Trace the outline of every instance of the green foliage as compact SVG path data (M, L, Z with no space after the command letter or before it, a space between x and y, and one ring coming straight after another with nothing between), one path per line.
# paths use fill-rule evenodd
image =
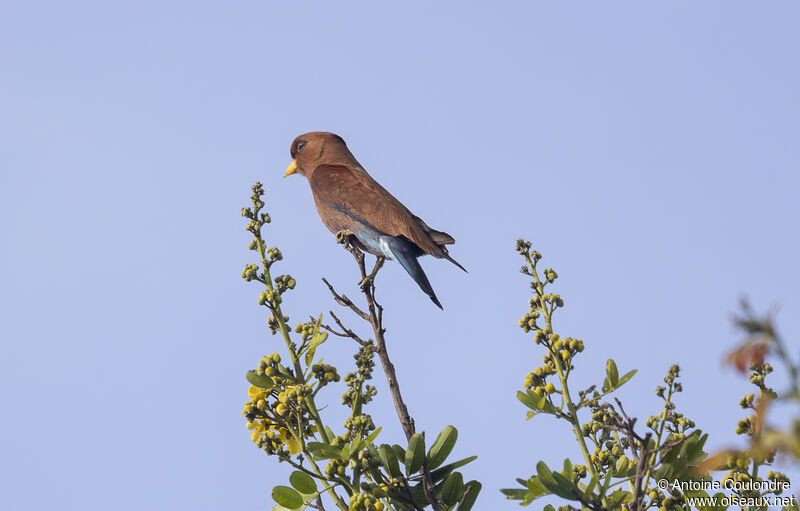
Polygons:
M542 255L521 239L516 248L525 261L521 272L529 277L533 295L519 325L541 351L541 362L526 375L516 397L526 409L527 419L549 414L572 431L577 449L564 450L565 459L555 467L539 460L529 477L517 479L519 486L501 490L506 497L526 506L545 496L566 502L558 510L728 509L721 501L730 494L709 492L683 484L688 481L709 481L714 473L724 472L723 481L742 483L732 494L741 499L752 499L742 509L762 510L765 496L776 496L789 487L787 475L773 470L766 471L779 453L800 461L800 367L792 361L770 317L757 317L746 305L736 324L747 334L744 343L728 358L739 370L749 370L749 379L756 389L738 402L749 413L736 424L736 432L748 440L747 448L708 455L704 450L708 437L676 408L676 397L683 392L678 364L671 366L655 393L660 401L659 410L641 423L629 416L614 393L637 375L637 369L621 368L610 358L591 385L577 388L573 375L587 346L582 339L562 336L554 330L555 312L564 307L564 299L549 289L559 277L553 269L538 269ZM284 340L281 352L267 355L245 376L250 385L243 413L253 442L267 454L293 467L287 484L273 487L274 510L323 509L326 502L342 510L366 511L438 509L460 511L472 510L482 486L477 480L466 481L459 469L474 460L475 456L447 463L459 436L455 426L444 427L426 452L426 437L408 428L409 418L400 417L408 442L376 444L381 431L365 409L378 393L372 384L375 354L386 356L379 306L374 301L372 280L381 264L367 276L361 255L355 254L362 273L361 288L369 302L368 314L329 287L336 300L370 321L378 343L363 339L332 316L343 332L322 325L322 314L292 328L280 305L297 283L291 275L272 277L271 270L284 258L278 247L267 247L261 230L271 219L264 209L262 184L253 185L252 207L241 210L253 237L249 247L259 255L260 265L246 264L241 277L264 286L257 302L268 310L267 329ZM352 369L345 374L319 357L330 332L359 342ZM334 429L324 421L323 412L330 399L325 389L342 385L341 403L350 412L341 427ZM768 411L776 400L791 404L799 410L793 423L783 428L770 425ZM773 355L784 364L790 377L790 389L780 393L767 384L774 367L764 359ZM780 489L751 489L746 483L768 481ZM796 502L783 509L799 511ZM542 509L556 511L549 503Z
M463 482L463 475L457 469L475 459L475 456L442 466L454 447L458 434L454 426L446 426L426 454L424 435L415 433L406 445L374 443L381 431L364 409L377 394L376 388L368 383L373 377L375 344L370 341L361 342L354 356L355 368L342 378L337 368L323 362L318 353L329 336L322 328L322 318L289 327L289 318L281 309L285 295L297 285L291 275L271 276L274 265L284 258L277 247L268 248L262 236L262 229L271 219L263 210L263 187L258 183L253 187L252 208L244 208L241 213L248 221L246 228L254 236L248 247L258 253L262 264L247 264L241 276L247 281L264 285L257 302L269 311L267 325L273 335L280 334L284 342L284 355L274 353L263 357L256 368L245 374L250 385L243 413L253 442L262 450L295 468L288 479L291 486L279 485L274 487L272 494L276 510L323 509L322 495L326 495L338 509L355 511L420 510L431 505L423 488L423 466L429 468L435 499L449 509L467 511L472 507L481 488L477 481ZM351 410L338 434L325 422L319 402L324 396L324 389L341 381L345 385L340 403Z
M634 377L636 369L621 375L614 359L607 360L603 382L578 391L576 400L569 390L570 377L585 346L582 340L560 336L553 328L554 312L564 306L564 299L546 290L558 277L554 270L546 269L540 274L537 267L542 255L521 239L516 248L526 261L521 272L530 277L533 293L528 312L520 319L520 326L543 349L542 364L529 373L524 380L524 391L517 391L517 398L528 408L527 419L543 414L552 415L572 429L584 464L576 464L566 458L560 470L554 470L541 460L536 466L536 473L526 479L516 479L522 487L501 490L508 498L526 505L543 496L554 496L586 509L603 510L624 509L728 509L721 492L712 495L685 482L711 481L711 471L728 470L721 484L729 480L745 484L764 480L758 476L758 467L770 464L779 449L800 454L800 420L796 421L794 432L763 431L764 415L769 402L779 397L764 381L773 368L762 360L770 345L785 362L794 382L789 395L799 404L798 368L789 362L782 344L769 321L758 320L750 313L737 320L737 324L749 332L749 337L733 358L736 365L744 365L741 359L752 360L750 380L759 390L758 397L750 394L740 400L740 407L756 412L738 422L737 433L752 437L748 451L728 451L709 457L704 449L708 436L696 428L694 422L676 410L674 398L683 391L678 364L669 368L663 385L656 388L655 393L663 402L662 410L645 421L646 430L642 434L635 428L637 420L628 416L619 400L609 401L609 396ZM734 497L750 500L742 506L749 510L767 509L762 498L769 493L780 494L780 490L733 490ZM768 472L767 479L788 488L788 480L783 473ZM568 504L558 509L575 509ZM796 503L783 509L797 509ZM543 509L556 510L551 504Z
M526 505L543 496L553 495L591 509L618 509L637 500L648 506L660 507L659 497L652 490L654 480L662 477L687 478L693 475L692 469L707 456L703 449L706 436L694 429L694 423L675 411L673 393L681 391L680 383L676 382L679 372L677 364L671 368L665 380L669 388L659 387L656 392L664 401L664 411L648 420L649 431L641 437L635 428L636 419L628 417L619 401L611 402L608 397L632 379L636 373L635 369L621 374L617 364L612 358L607 361L602 382L578 391L576 400L569 387L578 360L585 348L584 340L559 335L555 332L553 322L556 311L564 307L562 296L547 291L559 276L549 267L540 273L538 265L542 257L527 241L519 240L517 250L526 262L521 271L530 278L533 295L529 302L529 309L519 323L524 332L532 334L534 343L543 349L542 364L525 377L523 390L517 392L518 399L528 408L527 419L543 414L552 415L571 428L583 459L579 464L566 458L560 470L554 470L541 460L536 466L536 473L525 479L518 479L522 487L501 490L507 497Z

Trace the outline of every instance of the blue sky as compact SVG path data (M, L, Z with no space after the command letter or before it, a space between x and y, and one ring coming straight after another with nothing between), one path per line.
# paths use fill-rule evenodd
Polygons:
M769 2L404 2L400 5L316 2L31 2L0 6L0 208L4 250L0 251L0 399L0 509L212 509L272 507L269 493L289 472L251 444L240 413L246 390L243 373L281 345L267 333L256 287L238 278L243 264L254 261L239 213L255 180L264 182L273 223L265 235L285 253L280 271L294 274L299 286L285 301L293 322L334 307L320 277L355 295L356 269L317 217L305 179L282 179L292 138L311 129L338 132L371 174L432 227L447 231L458 240L451 252L471 273L429 257L422 262L445 309L436 309L397 265L388 265L377 280L392 354L411 414L429 435L452 423L461 431L455 454L480 456L464 473L485 483L480 509L515 508L496 491L533 472L537 460L559 463L573 445L568 428L547 419L528 421L514 394L541 355L516 324L527 308L528 291L513 244L520 235L529 238L561 276L557 287L567 306L556 322L560 333L584 339L587 347L574 376L583 386L600 381L606 357L641 372L621 394L629 412L644 418L659 411L653 390L673 361L683 366L684 389L678 407L712 435L712 448L736 445L737 402L749 385L719 362L737 338L728 319L744 295L760 309L778 305L780 328L790 342L800 337L798 247L800 132L797 2ZM385 385L376 378L380 392L371 412L384 427L383 442L402 437ZM354 347L336 339L324 345L344 373ZM341 390L328 392L335 418Z

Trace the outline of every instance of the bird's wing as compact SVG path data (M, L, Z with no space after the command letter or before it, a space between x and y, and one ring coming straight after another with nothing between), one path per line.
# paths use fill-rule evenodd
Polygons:
M340 165L322 165L315 169L311 176L310 183L313 194L321 201L371 225L378 230L393 237L403 236L415 244L424 252L440 258L446 256L446 252L437 244L419 219L410 212L406 207L366 173L361 173L349 167Z

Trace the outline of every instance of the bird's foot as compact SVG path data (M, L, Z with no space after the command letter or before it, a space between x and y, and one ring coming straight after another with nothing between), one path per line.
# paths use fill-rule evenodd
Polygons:
M353 232L349 230L340 230L336 234L337 243L345 245L350 241L352 236L354 236Z
M375 277L385 262L385 258L381 256L378 256L374 267L371 273L363 278L358 284L362 292L366 292L367 288L373 285Z

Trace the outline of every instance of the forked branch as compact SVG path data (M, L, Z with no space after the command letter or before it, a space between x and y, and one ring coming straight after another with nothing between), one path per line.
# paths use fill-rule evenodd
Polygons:
M357 315L370 324L375 338L376 350L382 365L397 414L408 442L415 433L415 424L402 397L395 368L388 354L384 335L386 331L382 324L383 308L375 298L375 279L385 260L379 256L371 272L367 273L365 255L358 247L353 244L351 234L346 232L337 234L337 239L353 256L359 268L361 279L358 284L366 299L367 305L366 311L356 305L346 295L338 293L326 279L322 279L338 304L351 310ZM442 504L436 496L430 472L424 463L421 470L425 495L435 511L442 509ZM337 336L348 337L363 345L368 343L344 325L334 313L329 313L340 330L334 329L327 325L321 325L321 327Z

